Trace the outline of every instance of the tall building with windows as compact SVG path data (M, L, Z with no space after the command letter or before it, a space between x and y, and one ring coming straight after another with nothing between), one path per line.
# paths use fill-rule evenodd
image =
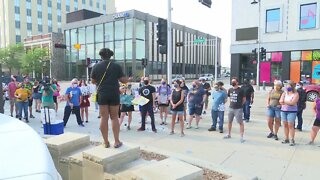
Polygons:
M318 83L320 78L320 31L319 27L320 13L320 0L234 0L232 0L232 34L231 57L231 76L235 76L242 80L247 78L256 80L258 60L253 55L252 51L260 46L266 49L266 56L260 59L259 74L259 83L265 82L271 85L275 79L286 80L290 79L296 82L301 81L305 81L314 83Z
M92 11L98 12L102 14L111 14L116 11L115 6L115 0L0 0L0 48L5 47L10 44L18 43L23 41L23 39L29 36L41 34L45 34L53 32L62 32L62 28L66 21L66 14L70 12L76 11L80 9L88 9Z

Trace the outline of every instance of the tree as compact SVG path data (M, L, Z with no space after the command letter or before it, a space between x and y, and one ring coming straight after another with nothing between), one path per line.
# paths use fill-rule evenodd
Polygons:
M22 44L14 44L16 45L11 45L5 48L0 49L0 63L7 67L9 70L10 75L13 69L19 70L21 66L20 61L24 53L24 49Z
M37 74L43 73L43 68L49 61L48 52L48 48L44 47L46 48L35 48L27 51L27 52L23 57L21 61L22 69L23 73L30 74L32 71L34 77L36 73Z

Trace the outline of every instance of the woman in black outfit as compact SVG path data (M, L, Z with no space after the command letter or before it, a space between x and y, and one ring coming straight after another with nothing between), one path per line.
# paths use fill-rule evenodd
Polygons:
M171 127L171 131L170 135L173 135L174 133L174 129L176 118L177 114L178 115L181 129L181 137L183 137L185 135L183 129L184 131L184 121L181 119L183 119L184 111L184 100L185 96L184 95L184 91L180 88L182 82L179 80L178 80L174 82L174 89L172 92L170 101L171 103L172 118Z

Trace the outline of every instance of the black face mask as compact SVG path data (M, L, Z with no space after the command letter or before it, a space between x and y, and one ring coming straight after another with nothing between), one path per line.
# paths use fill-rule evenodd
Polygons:
M232 82L231 84L232 86L236 86L236 82Z
M149 84L149 81L148 80L144 80L144 84L147 85Z

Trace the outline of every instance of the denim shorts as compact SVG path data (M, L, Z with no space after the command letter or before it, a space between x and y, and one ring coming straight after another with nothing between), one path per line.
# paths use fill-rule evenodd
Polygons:
M281 111L281 120L286 122L293 123L294 123L297 115L297 112L291 112L285 111Z
M170 112L174 115L184 115L184 111L172 111Z
M273 118L281 118L281 111L279 107L275 107L269 106L267 110L267 116Z

